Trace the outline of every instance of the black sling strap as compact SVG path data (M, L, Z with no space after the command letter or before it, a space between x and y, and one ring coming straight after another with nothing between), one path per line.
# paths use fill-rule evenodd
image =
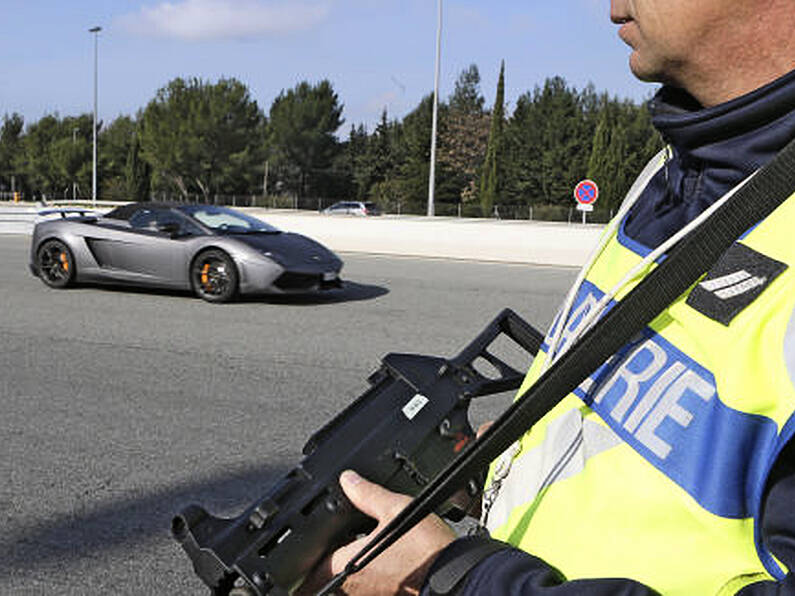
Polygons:
M345 570L334 578L319 594L329 594L342 584L347 576L360 570L449 497L479 470L495 459L592 373L650 323L713 266L724 252L745 232L769 215L795 191L795 140L791 143L701 224L674 246L661 264L598 321L498 418L492 426L449 465L402 511L349 562Z

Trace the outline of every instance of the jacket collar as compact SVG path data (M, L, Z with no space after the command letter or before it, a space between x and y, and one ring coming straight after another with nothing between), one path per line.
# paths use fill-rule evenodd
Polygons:
M662 87L649 103L653 123L665 139L682 157L707 162L707 166L713 161L736 170L740 179L766 163L795 136L795 70L767 85L728 102L709 108L702 108L694 98L682 90L670 87Z

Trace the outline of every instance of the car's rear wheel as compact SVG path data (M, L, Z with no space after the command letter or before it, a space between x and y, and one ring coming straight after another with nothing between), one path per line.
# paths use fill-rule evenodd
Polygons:
M52 239L44 242L37 251L37 266L39 276L46 285L55 288L64 288L71 284L75 276L75 269L74 258L68 247L61 240Z
M238 288L238 275L234 262L224 251L213 249L200 253L193 262L191 269L191 279L193 288L197 296L209 302L218 303L231 301L235 296Z

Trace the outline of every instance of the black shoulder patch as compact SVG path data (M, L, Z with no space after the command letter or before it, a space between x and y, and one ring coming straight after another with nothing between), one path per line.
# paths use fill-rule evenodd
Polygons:
M693 308L706 316L727 326L741 311L753 302L778 275L787 269L787 265L764 255L739 243L735 243L724 253L716 264L688 296L686 303Z

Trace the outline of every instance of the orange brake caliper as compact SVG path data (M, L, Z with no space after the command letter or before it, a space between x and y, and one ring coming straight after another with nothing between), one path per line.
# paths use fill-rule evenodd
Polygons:
M209 274L210 265L209 263L205 263L202 269L201 274L201 281L202 283L206 288L209 284L209 277L208 272Z
M69 264L66 253L62 252L59 256L62 267L64 271L68 272L69 270Z

